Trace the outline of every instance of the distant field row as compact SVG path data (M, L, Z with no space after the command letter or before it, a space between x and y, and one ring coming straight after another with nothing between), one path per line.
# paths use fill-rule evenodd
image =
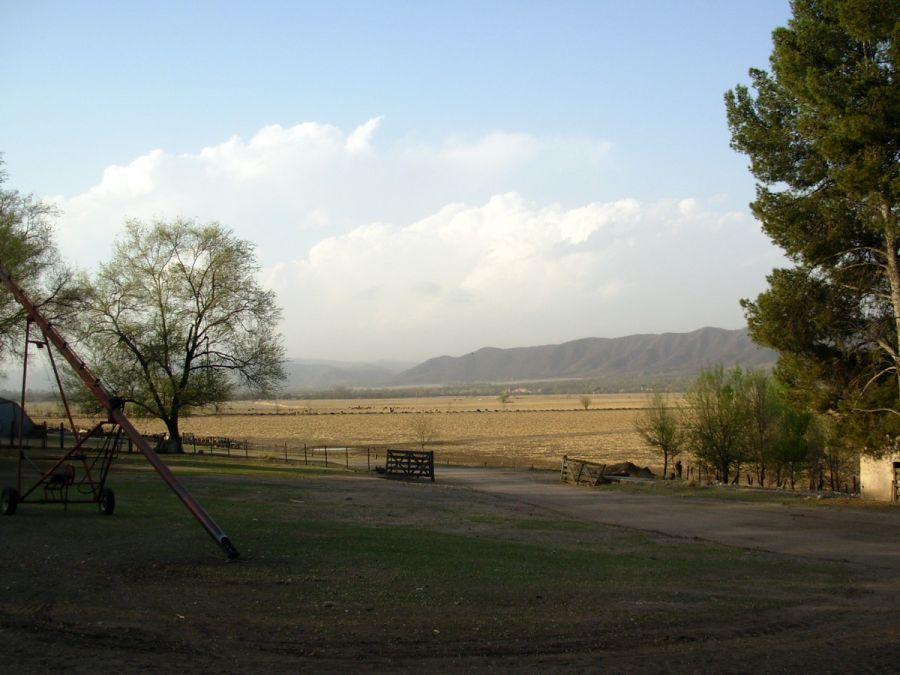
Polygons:
M579 395L514 395L505 403L492 396L462 396L407 398L353 399L319 400L297 399L262 401L237 401L218 406L218 413L228 414L378 413L429 412L565 410L584 410L584 403ZM633 393L629 394L607 394L589 395L589 409L624 409L646 407L650 394Z

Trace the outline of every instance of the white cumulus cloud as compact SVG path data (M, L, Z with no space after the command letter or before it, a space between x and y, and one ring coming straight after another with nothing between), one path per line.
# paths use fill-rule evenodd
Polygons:
M292 126L267 125L247 140L236 136L192 153L176 154L157 148L122 166L108 166L94 187L82 194L57 199L64 214L58 226L62 253L87 269L110 254L110 237L120 230L126 218L183 217L220 222L257 244L265 282L277 290L284 312L283 330L289 355L349 359L386 358L418 359L442 353L457 354L486 345L509 346L553 342L587 336L693 329L709 323L733 328L742 322L737 299L758 292L777 256L747 213L724 211L696 196L675 196L670 200L644 204L631 198L597 200L592 186L611 166L612 144L602 139L536 137L531 134L499 131L468 139L456 137L429 144L409 138L381 145L377 137L388 121L376 116L348 132L329 124L306 122Z
M514 193L496 195L481 205L450 205L429 217L406 225L368 224L317 243L306 257L268 267L264 278L286 305L292 353L336 353L355 358L368 353L415 358L441 354L460 354L485 346L519 346L599 335L685 330L722 323L723 311L729 328L740 325L739 294L731 267L755 230L752 218L732 216L734 226L724 238L715 236L709 224L730 218L696 206L696 220L686 221L679 202L642 205L632 200L589 204L573 209L535 204ZM672 231L671 221L680 221L680 231Z

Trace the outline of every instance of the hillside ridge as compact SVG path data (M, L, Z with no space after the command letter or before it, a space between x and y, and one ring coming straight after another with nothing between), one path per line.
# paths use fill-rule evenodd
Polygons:
M394 386L529 381L576 378L581 379L597 379L607 377L669 376L694 373L714 365L768 368L773 365L777 357L776 353L753 343L746 329L731 330L707 327L686 333L640 334L616 338L583 338L559 344L504 349L492 347L486 347L462 356L443 356L432 358L401 373L391 381Z

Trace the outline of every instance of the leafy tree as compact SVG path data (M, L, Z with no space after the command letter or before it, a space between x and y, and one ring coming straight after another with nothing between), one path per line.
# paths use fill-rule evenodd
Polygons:
M0 156L0 263L36 304L53 320L60 320L72 299L68 294L70 271L62 264L54 242L52 220L58 214L54 205L3 187L7 176ZM6 289L0 285L0 358L21 348L26 317L24 311Z
M782 429L782 422L785 406L780 388L774 378L768 373L759 369L746 372L744 393L747 418L746 446L748 460L754 462L757 482L761 486L765 485L768 470L772 462L775 447Z
M677 404L671 404L666 396L660 392L655 392L652 396L649 406L638 414L635 421L635 429L647 444L662 454L664 463L663 475L668 477L668 463L681 453L685 438L681 423L681 410Z
M725 94L733 147L749 157L751 171L758 181L756 199L750 206L771 239L787 253L794 266L776 270L768 277L769 289L753 301L742 301L754 339L779 351L778 375L791 389L796 402L853 415L852 431L878 449L886 433L900 433L900 176L900 88L896 80L900 51L900 0L792 0L793 15L787 26L774 30L770 72L749 70L755 95L742 85Z
M780 486L786 481L790 483L791 490L795 487L796 481L804 466L808 463L810 455L810 439L815 443L819 440L818 436L812 437L809 433L813 418L813 414L808 411L797 411L787 407L783 412L781 423L781 432L774 447L773 458L776 485ZM814 446L813 453L818 452Z
M225 401L237 385L255 392L266 391L282 379L283 348L275 328L280 315L273 292L262 289L256 279L257 267L253 246L217 224L198 225L191 221L177 220L172 223L129 221L123 236L116 242L112 257L87 284L83 314L83 337L93 353L95 367L113 392L146 413L162 420L168 429L170 451L181 451L179 418L194 407Z
M842 427L835 424L832 418L820 415L812 418L806 433L806 441L808 448L808 469L810 489L822 490L827 486L832 491L850 490L850 486L846 478L857 473L859 466L859 452L850 444L845 441Z
M719 366L702 372L686 393L685 398L688 408L685 417L687 443L699 460L715 467L720 479L727 484L733 468L738 469L745 455L748 420L745 391L746 383L745 373L739 368L728 371Z

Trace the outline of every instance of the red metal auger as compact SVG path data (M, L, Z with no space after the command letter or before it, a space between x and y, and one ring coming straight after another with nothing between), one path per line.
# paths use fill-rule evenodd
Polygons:
M98 504L102 513L111 515L115 505L114 493L104 486L110 465L116 453L123 433L141 452L190 512L231 559L239 557L239 552L204 509L180 483L147 442L138 432L124 413L124 402L110 395L103 387L100 380L77 355L72 348L11 277L4 267L0 264L0 280L26 312L27 317L23 380L22 403L18 426L19 444L16 488L3 488L0 506L3 514L12 515L18 503L68 503L81 501ZM23 448L25 381L29 343L47 347L51 363L76 442L75 446L53 462L48 469L40 471L40 476L34 484L23 486L22 463L26 458ZM64 358L108 414L108 420L97 423L86 435L75 429L52 355L51 344ZM68 489L76 485L90 498L69 500ZM32 322L39 327L43 335L43 341L29 339ZM87 443L90 438L102 438L100 445ZM111 425L110 431L104 431L105 425Z

